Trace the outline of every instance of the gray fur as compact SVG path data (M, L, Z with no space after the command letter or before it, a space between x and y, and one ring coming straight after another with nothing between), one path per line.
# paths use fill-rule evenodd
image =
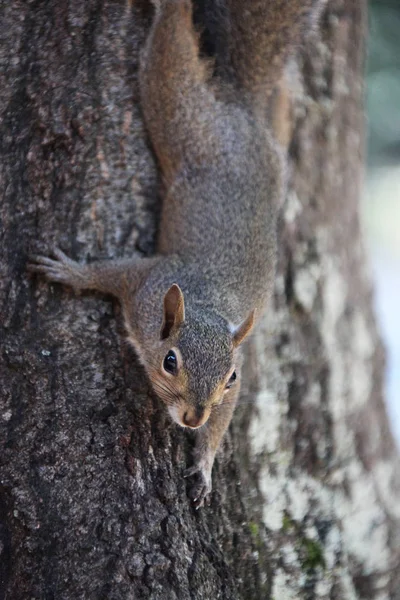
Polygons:
M199 58L198 36L193 27L190 0L162 0L153 2L156 7L154 20L143 55L140 73L141 102L148 133L158 160L165 190L156 254L155 258L78 265L56 249L56 260L34 256L30 269L44 273L50 279L71 285L77 289L92 288L116 295L121 301L128 335L146 369L156 391L168 406L173 418L196 427L207 421L198 432L194 466L186 474L199 476L190 495L200 507L211 489L211 470L216 450L230 421L240 386L241 349L235 346L232 330L255 310L258 317L271 299L276 257L276 221L283 190L284 162L272 136L266 116L268 100L274 86L280 78L286 57L299 41L302 27L310 16L315 0L219 0L214 22L217 54L215 73L211 78L211 66ZM169 338L161 340L164 296L174 283L184 292L185 321L172 329ZM178 348L182 358L182 368L176 377L163 371L163 359L171 347ZM238 378L230 390L225 389L228 377L234 367Z

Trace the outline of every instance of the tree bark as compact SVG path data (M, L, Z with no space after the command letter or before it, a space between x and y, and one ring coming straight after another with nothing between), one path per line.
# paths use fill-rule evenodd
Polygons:
M246 349L245 385L238 408L214 468L211 508L192 510L181 471L190 461L191 438L171 423L162 405L153 395L135 355L124 342L118 304L90 292L79 298L66 288L26 275L28 253L59 245L77 259L129 256L135 248L151 255L159 210L157 170L141 118L137 76L139 54L151 22L145 3L102 0L29 2L17 0L0 4L0 144L1 218L0 299L1 371L0 599L147 599L378 600L400 598L399 558L400 536L399 470L382 398L383 353L372 310L372 295L359 221L359 199L363 143L362 80L365 28L364 0L331 0L319 28L307 36L306 48L288 66L291 90L289 184L280 226L280 255L274 304Z

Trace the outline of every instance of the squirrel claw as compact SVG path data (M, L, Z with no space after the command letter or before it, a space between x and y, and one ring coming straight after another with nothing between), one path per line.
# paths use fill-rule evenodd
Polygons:
M184 471L184 478L195 476L196 474L196 480L190 489L188 495L193 502L195 509L197 510L205 505L210 506L210 494L212 489L211 480L211 473L205 470L199 465L194 465Z
M184 478L188 478L191 477L200 471L200 467L197 465L193 465L193 466L186 469L185 470L183 474Z
M52 249L51 254L56 258L52 258L42 255L31 255L27 268L31 272L42 273L48 280L62 283L74 286L75 281L80 271L80 265L71 259L58 248L56 247Z

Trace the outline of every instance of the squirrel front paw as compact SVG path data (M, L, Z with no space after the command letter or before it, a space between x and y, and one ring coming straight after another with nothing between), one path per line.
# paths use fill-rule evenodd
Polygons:
M192 500L196 510L205 505L209 505L210 501L210 494L212 489L211 468L199 462L184 471L184 478L193 477L195 480L189 491L188 496Z
M48 280L53 281L72 286L76 289L82 289L85 277L83 271L84 267L64 254L60 249L54 248L52 253L55 257L55 259L40 255L30 255L30 261L27 266L28 270L32 272L42 273Z

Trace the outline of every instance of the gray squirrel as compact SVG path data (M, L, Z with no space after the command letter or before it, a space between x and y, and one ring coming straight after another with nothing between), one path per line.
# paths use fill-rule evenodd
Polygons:
M197 430L193 464L184 474L194 480L189 493L196 508L202 506L211 489L211 473L215 455L232 416L240 389L242 344L272 296L277 248L276 230L277 216L283 191L284 161L272 134L267 111L272 93L282 76L286 58L297 46L318 2L314 0L217 0L219 20L216 36L216 61L214 67L199 55L199 36L193 24L191 0L153 0L154 18L142 56L140 72L141 104L146 126L159 167L164 189L162 213L155 256L147 258L137 255L130 259L80 264L70 259L59 248L54 250L54 258L32 255L29 270L45 274L47 279L71 286L76 290L95 289L118 298L121 304L128 337L144 367L155 392L166 405L173 420L181 426Z

